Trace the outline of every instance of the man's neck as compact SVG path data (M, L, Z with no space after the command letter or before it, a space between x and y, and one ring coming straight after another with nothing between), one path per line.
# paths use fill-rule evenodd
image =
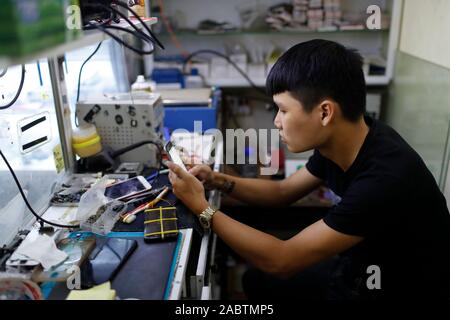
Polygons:
M345 172L349 169L355 160L362 146L369 131L369 128L362 117L358 122L354 123L346 121L341 121L335 129L336 134L331 137L330 141L329 141L318 149L321 154L335 163Z

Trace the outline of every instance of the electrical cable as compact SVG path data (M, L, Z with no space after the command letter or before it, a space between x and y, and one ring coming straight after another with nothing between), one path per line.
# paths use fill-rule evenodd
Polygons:
M141 55L152 54L154 50L154 47L149 51L143 51L130 45L124 41L119 37L108 31L105 29L109 29L120 28L117 26L111 27L104 24L105 23L99 24L95 24L88 21L88 26L84 26L84 30L97 29L103 32L115 40L120 44L126 47L132 51L136 53ZM149 42L154 43L153 40L144 33L137 29L139 32L139 36L135 35L142 40L150 44ZM112 12L112 8L104 6L104 7ZM132 22L128 20L129 24L135 27ZM125 32L131 33L129 29ZM100 6L97 5L93 7Z
M89 57L85 60L80 68L79 72L77 88L77 94L76 101L78 104L80 96L81 78L82 72L87 62L91 60L94 55L98 52L102 44L102 42L100 42L96 48ZM75 126L78 127L79 127L78 119L76 113L74 114Z
M1 106L0 105L0 110L3 110L8 108L12 106L18 99L22 91L25 79L25 75L26 71L25 69L25 65L22 64L22 68L20 84L15 96L14 97L8 104ZM3 75L2 76L7 72L5 71Z
M38 74L40 86L43 87L43 80L42 73L39 60L36 62ZM67 68L67 63L66 66Z
M120 11L113 7L108 8L113 12L120 16L137 32L141 34L147 39L154 44L160 45L159 40L157 43L157 39L153 39L155 38L151 35L153 34L147 34L145 33L140 29L130 20L128 16L124 14ZM141 25L146 26L146 25L142 20L138 20L143 24Z
M144 140L139 142L113 152L110 155L113 159L125 153L130 151L147 144L151 144L156 146L158 150L158 155L159 155L158 159L157 174L153 181L156 181L159 177L160 173L159 172L162 166L162 145L154 141L148 140Z
M135 149L146 144L152 144L154 145L159 149L157 150L161 150L161 146L158 143L151 140L144 140L139 142L128 146L118 150L111 153L111 157L114 158L115 158L125 153Z
M124 14L118 10L112 7L99 3L97 4L89 4L86 6L95 7L100 7L105 9L122 17L135 31L141 35L148 41L145 42L150 42L157 45L162 49L164 49L164 47L160 41L156 37L142 19L130 8L126 4L120 3L116 3L117 5L122 6L126 8L139 20L142 25L149 33L149 35L146 34L140 29ZM112 34L104 31L105 23L100 24L96 24L88 23L88 27L83 27L86 29L91 29L95 28L105 32L105 33L112 37L117 41L131 50L139 54L149 54L153 53L154 49L150 51L142 51L133 47L132 47L116 37L111 35ZM138 36L143 41L142 37Z
M0 79L2 77L7 73L8 69L9 68L3 68L5 69L0 69L1 70L0 73Z
M134 52L141 55L146 55L151 54L154 52L154 48L153 47L150 51L146 51L139 49L138 49L128 44L108 30L104 27L90 23L88 24L100 30L118 42L122 45Z
M80 97L80 96L81 77L83 69L87 62L91 60L94 55L98 52L102 44L102 42L100 42L96 48L91 54L83 63L80 69L78 79L77 91L77 95L76 102L78 102Z
M101 42L99 45L94 51L85 61L80 69L79 78L78 77L77 96L77 102L79 101L80 91L81 74L83 69L85 65L98 51L101 45ZM120 30L121 31L132 34L144 41L146 38L143 34L136 32L132 32L134 31L119 26L115 26L111 25L110 26L106 26L105 28L110 29Z
M128 33L134 36L145 42L149 41L148 40L148 38L143 34L139 32L134 31L123 27L112 25L111 25L104 27L107 29L112 29L119 30L123 32Z
M110 18L107 20L103 21L100 23L102 26L106 26L110 25L110 24L113 20L114 19ZM85 26L84 25L83 30L92 30L96 29L93 27Z
M56 227L63 228L75 229L81 227L78 225L64 225L51 222L47 220L46 220L37 214L31 206L27 199L22 187L14 171L10 165L8 161L1 150L0 151L0 155L3 159L9 170L18 188L27 207L33 215L34 215L41 225L41 227L43 227L43 223Z
M164 46L154 34L144 21L142 20L138 14L125 3L119 0L115 0L114 3L126 9L134 15L140 22L146 30L156 42L160 48L164 50L165 48ZM121 11L117 11L118 13Z
M107 10L109 10L113 15L114 13L116 14L123 18L123 20L127 22L129 25L131 27L138 33L154 44L156 43L154 39L150 36L146 34L141 30L124 14L120 11L115 8L108 6L106 6L102 4L98 4L98 6L100 6ZM108 27L103 24L99 24L104 27ZM113 24L109 25L112 26L112 25Z
M212 54L220 57L224 59L234 67L249 83L254 89L261 93L265 95L267 95L267 93L262 89L256 85L240 67L227 56L226 55L214 50L207 49L203 49L194 52L189 55L184 61L182 69L184 74L185 72L186 74L186 66L189 61L194 57L200 54Z

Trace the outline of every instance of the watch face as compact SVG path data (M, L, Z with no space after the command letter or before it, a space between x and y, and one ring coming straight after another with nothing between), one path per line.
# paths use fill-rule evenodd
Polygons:
M204 228L209 228L210 226L210 221L206 218L202 216L201 217L200 215L199 220L201 224Z

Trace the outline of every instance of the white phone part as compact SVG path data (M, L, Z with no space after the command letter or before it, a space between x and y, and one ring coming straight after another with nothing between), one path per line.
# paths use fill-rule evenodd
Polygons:
M151 189L150 183L142 176L137 176L130 179L114 184L105 188L105 195L109 198L117 200L120 200L129 196L136 193Z
M179 153L170 141L165 145L165 148L168 154L169 154L170 160L179 166L186 171L188 171L186 167L181 158Z

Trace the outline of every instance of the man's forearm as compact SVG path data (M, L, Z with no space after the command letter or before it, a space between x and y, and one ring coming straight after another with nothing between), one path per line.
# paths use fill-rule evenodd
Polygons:
M212 227L214 232L229 246L237 253L256 267L267 273L282 276L283 258L283 247L284 241L278 239L270 235L243 224L229 217L220 211L217 211L213 218Z
M227 193L234 198L247 203L262 206L274 206L282 204L280 185L279 181L275 181L263 179L242 178L215 172L214 175L214 180L213 187L225 192L226 192L231 182L234 182L231 192Z

